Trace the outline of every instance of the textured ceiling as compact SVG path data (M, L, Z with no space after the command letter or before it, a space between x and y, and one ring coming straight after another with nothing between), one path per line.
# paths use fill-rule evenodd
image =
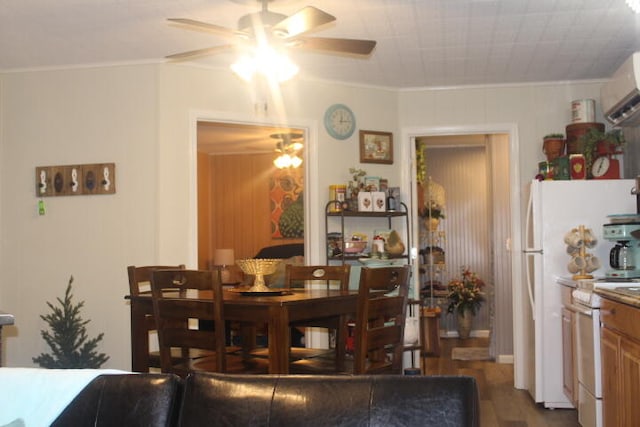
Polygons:
M316 36L373 39L379 43L369 59L357 59L314 53L293 52L292 57L301 67L301 77L315 78L397 88L532 82L606 78L633 52L640 49L640 15L635 15L622 0L279 0L270 3L269 9L289 15L310 4L337 17L337 21L317 32ZM165 18L174 17L195 19L235 29L240 16L259 10L259 2L252 0L0 0L0 70L148 61L160 62L169 54L227 43L218 36L184 29L169 25ZM198 64L225 67L233 60L233 52L196 60Z
M308 5L314 6L338 18L312 35L322 37L375 39L378 44L370 57L363 59L296 51L290 54L300 67L300 77L346 82L392 88L405 88L598 79L607 78L632 52L640 50L640 15L635 15L622 0L278 0L269 2L269 10L289 15ZM226 40L214 35L169 25L166 18L188 18L234 29L240 16L260 10L260 3L254 0L0 0L0 71L106 64L146 62L164 62L167 54L226 44ZM269 135L278 129L237 128L202 126L199 141L235 141L234 152L240 140L251 151L259 150L259 140L271 148L274 144ZM199 65L226 68L235 58L231 51L196 60ZM211 146L206 151L215 152L223 148Z

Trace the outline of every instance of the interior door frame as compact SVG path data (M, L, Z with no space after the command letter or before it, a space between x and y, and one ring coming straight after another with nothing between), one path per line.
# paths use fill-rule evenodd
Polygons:
M203 121L258 126L289 127L303 130L306 144L303 161L304 173L304 194L318 194L318 172L317 161L311 159L318 159L318 124L317 120L298 118L291 118L285 122L268 117L262 118L250 117L246 115L215 111L192 110L189 115L189 159L188 163L189 183L189 232L189 265L198 265L198 223L197 170L197 151L198 145L197 130L198 122ZM304 197L305 223L304 237L305 253L305 261L310 264L319 262L319 251L321 215L322 210L318 200L311 197Z
M511 230L511 237L508 243L510 252L512 292L513 322L513 360L503 356L500 361L505 363L514 362L514 386L521 389L526 387L526 367L521 361L521 355L526 348L522 338L523 334L516 333L524 328L526 323L522 311L518 309L525 296L521 285L522 279L522 259L521 254L522 242L522 209L518 128L516 123L496 123L494 124L468 125L445 127L431 127L427 126L405 127L401 129L402 141L407 141L409 146L407 164L412 165L403 171L403 185L411 191L411 211L416 210L414 205L417 200L417 187L415 181L416 171L415 158L415 138L420 137L445 136L473 134L507 134L509 138L509 159ZM412 242L418 242L418 219L414 216L412 220ZM418 247L411 247L412 259L417 259ZM413 261L414 269L414 275L417 275L417 265Z

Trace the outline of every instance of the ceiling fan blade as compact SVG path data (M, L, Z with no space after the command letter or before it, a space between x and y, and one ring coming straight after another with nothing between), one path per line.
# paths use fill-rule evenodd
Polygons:
M168 21L185 27L191 30L202 31L210 33L221 36L227 38L235 38L242 36L248 37L248 35L242 32L234 30L229 29L225 27L194 20L190 19L180 18L168 18Z
M277 23L272 29L273 33L278 36L284 38L297 36L307 32L325 24L335 21L335 17L321 10L311 6L307 6L294 14Z
M198 57L210 55L225 51L235 47L232 45L220 45L222 46L217 46L206 48L183 52L166 56L166 60L167 59L174 61L178 61L185 60Z
M322 51L358 55L369 55L375 47L377 42L372 40L347 39L337 38L300 37L299 37L294 40L302 43L292 46L301 49Z

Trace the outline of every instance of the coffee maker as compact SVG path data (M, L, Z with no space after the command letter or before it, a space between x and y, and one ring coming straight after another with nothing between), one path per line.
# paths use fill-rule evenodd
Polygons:
M610 250L610 265L611 269L606 272L606 277L614 279L627 279L640 278L640 238L638 237L640 232L640 222L626 222L605 224L603 234L604 239L615 242L615 246Z

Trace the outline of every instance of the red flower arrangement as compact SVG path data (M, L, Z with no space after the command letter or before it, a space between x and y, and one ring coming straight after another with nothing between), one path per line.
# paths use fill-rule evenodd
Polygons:
M453 279L447 285L449 304L447 311L449 313L457 312L461 314L468 310L474 315L478 312L482 303L485 299L484 294L482 291L485 285L484 281L478 277L475 273L469 270L469 267L463 266L461 269L461 279Z

